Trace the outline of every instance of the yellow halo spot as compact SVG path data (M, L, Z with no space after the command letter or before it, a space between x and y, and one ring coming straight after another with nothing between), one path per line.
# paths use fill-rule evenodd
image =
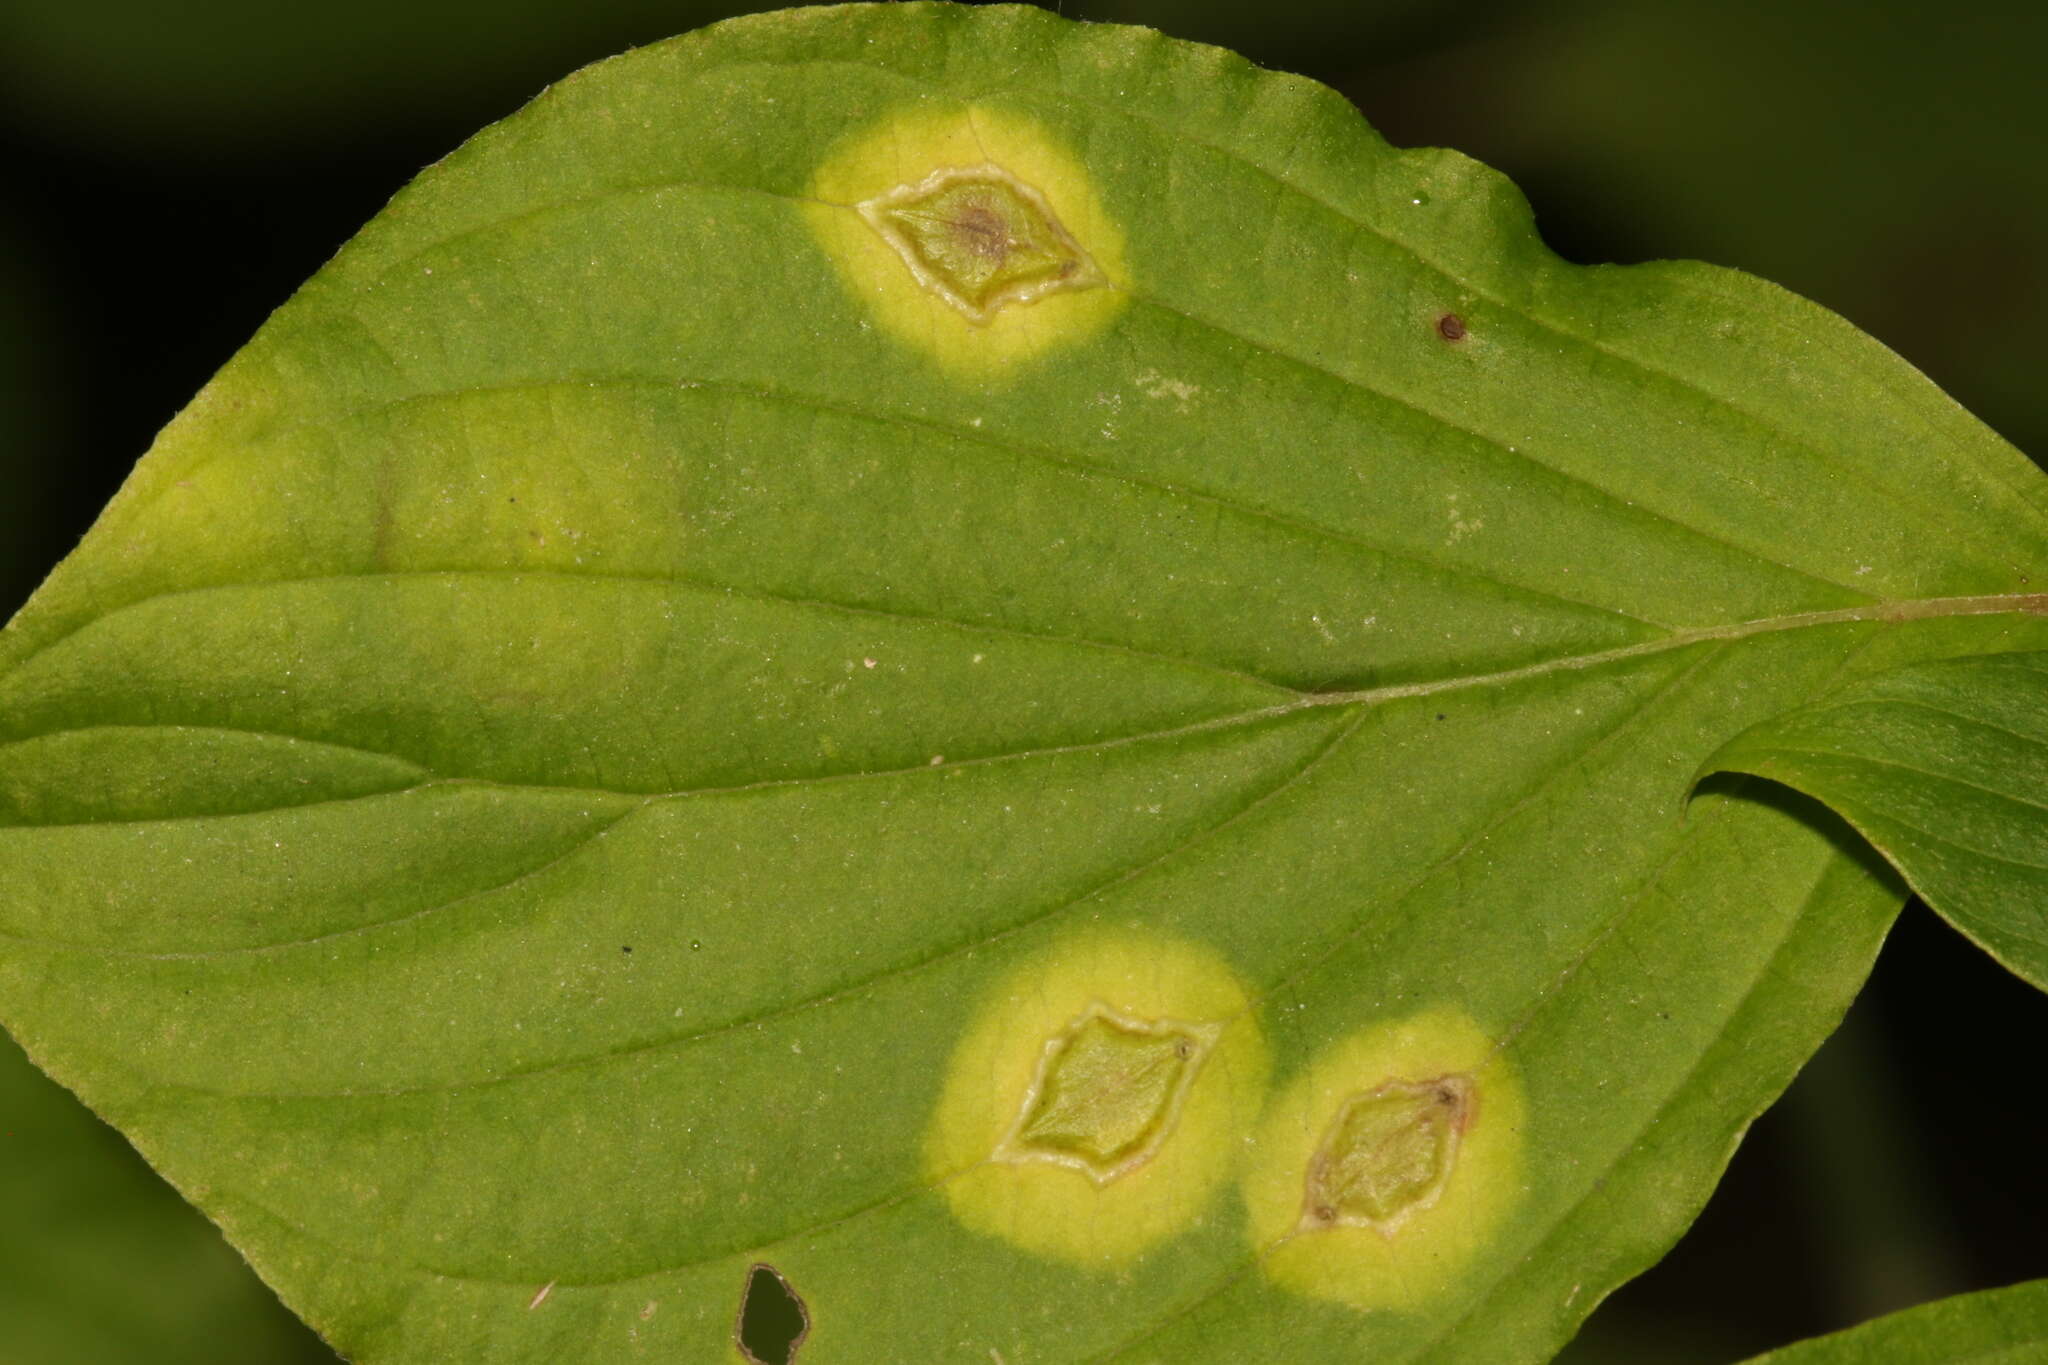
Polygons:
M927 355L957 377L993 382L1012 376L1021 363L1060 346L1078 344L1097 335L1123 307L1123 234L1102 208L1087 170L1031 119L989 108L919 104L853 134L815 171L803 212L847 287L887 334Z
M1072 1263L1110 1267L1128 1262L1166 1238L1193 1226L1212 1203L1261 1104L1268 1060L1243 987L1217 955L1182 940L1130 933L1089 936L1066 943L1000 981L955 1050L925 1141L925 1168L962 1224L1035 1253Z
M1329 1048L1277 1096L1258 1128L1243 1184L1251 1235L1269 1279L1295 1292L1359 1309L1414 1309L1448 1289L1485 1244L1521 1193L1524 1107L1520 1088L1505 1058L1469 1018L1454 1009L1440 1009L1364 1031Z

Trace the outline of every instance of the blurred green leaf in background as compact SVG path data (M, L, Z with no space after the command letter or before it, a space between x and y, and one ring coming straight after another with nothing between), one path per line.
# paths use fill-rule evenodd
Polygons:
M0 1359L27 1365L116 1365L120 1362L178 1365L218 1365L226 1360L282 1364L333 1359L324 1346L268 1293L214 1229L148 1169L125 1142L31 1065L12 1041L0 1035L0 1303Z

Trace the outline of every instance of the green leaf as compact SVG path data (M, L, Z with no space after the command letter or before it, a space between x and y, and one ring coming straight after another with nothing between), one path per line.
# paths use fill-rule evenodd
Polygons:
M1750 773L1786 783L1828 803L1887 857L1928 904L2017 975L2048 991L2048 655L2039 652L1954 659L1903 667L1856 681L1812 705L1772 718L1736 737L1709 760L1709 767Z
M808 1315L801 1361L1539 1360L1685 1228L1744 1130L1841 1016L1903 893L1823 807L1761 782L1686 795L1700 763L1734 735L1862 676L1938 658L2048 648L2027 582L2048 567L2048 480L1882 348L1826 312L1754 280L1693 264L1581 270L1545 252L1512 188L1455 153L1388 149L1332 91L1141 30L1071 25L1034 9L901 5L790 12L731 23L586 70L429 170L289 302L166 431L84 543L0 638L0 1014L41 1063L115 1122L340 1349L363 1362L729 1360L746 1287L786 1284ZM882 233L889 209L965 187L921 233Z
M1900 1365L2016 1365L2039 1359L2048 1343L2048 1281L2034 1281L2006 1288L1951 1297L1882 1317L1851 1329L1800 1343L1755 1358L1752 1365L1860 1365L1866 1362Z

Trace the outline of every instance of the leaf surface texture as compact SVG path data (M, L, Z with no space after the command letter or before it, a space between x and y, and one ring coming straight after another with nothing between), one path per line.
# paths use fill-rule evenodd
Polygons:
M909 5L764 15L628 54L574 76L425 173L291 300L166 431L91 534L0 638L0 1011L37 1060L115 1122L344 1353L366 1362L724 1360L750 1267L772 1264L811 1315L801 1361L1540 1360L1691 1221L1739 1136L1840 1017L1902 895L1846 826L1772 785L1729 781L1686 799L1703 760L1757 723L1908 663L2047 648L2048 480L1871 339L1779 289L1704 265L1574 268L1545 251L1512 187L1456 153L1389 149L1333 91L1142 30L1072 25L1034 10ZM955 1053L1013 983L1090 942L1163 943L1242 987L1213 1056L1157 1115L1161 1172L1199 1126L1232 1153L1209 1184L1145 1186L1167 1232L1112 1262L1024 1247L959 1216L927 1145ZM1387 1055L1467 1068L1479 1085L1470 1140L1389 1246L1390 1312L1360 1307L1358 1283L1279 1274L1245 1205L1273 1143L1204 1087L1313 1096L1317 1058ZM932 156L1031 182L1103 277L976 321L929 299L830 181L852 147L894 148L896 184L923 181ZM1401 1260L1407 1228L1466 1227L1457 1257Z

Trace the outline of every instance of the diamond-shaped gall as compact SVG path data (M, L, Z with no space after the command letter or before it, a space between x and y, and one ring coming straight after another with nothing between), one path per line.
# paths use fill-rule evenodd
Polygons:
M1035 1078L1012 1128L993 1154L998 1161L1051 1161L1078 1169L1103 1186L1142 1166L1170 1136L1187 1091L1222 1030L1219 1024L1133 1018L1093 1001L1086 1010L1046 1043Z
M863 218L894 248L917 280L977 325L987 325L1006 307L1030 303L1055 291L1095 288L1107 282L1093 260L1061 223L1042 193L997 165L985 163L974 167L938 169L917 184L900 186L856 205Z
M1436 1203L1456 1161L1459 1140L1470 1120L1475 1090L1468 1076L1451 1075L1420 1081L1389 1080L1371 1090L1353 1095L1338 1111L1308 1168L1301 1225L1304 1232L1339 1226L1367 1226L1391 1235L1407 1217Z

